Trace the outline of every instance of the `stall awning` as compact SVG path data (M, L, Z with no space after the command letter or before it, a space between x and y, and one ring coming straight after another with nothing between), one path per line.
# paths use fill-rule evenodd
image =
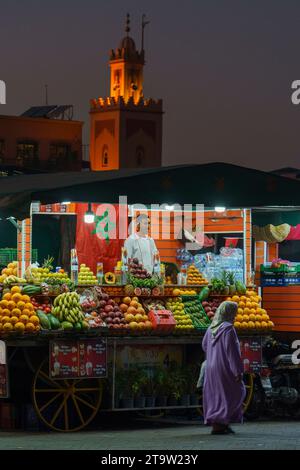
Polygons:
M65 201L88 202L104 202L119 203L119 196L126 196L129 204L137 203L150 204L203 204L207 207L224 206L228 208L275 206L300 206L300 182L261 171L224 163L213 163L200 165L189 165L140 170L122 170L116 171L25 175L0 178L0 216L14 216L21 219L29 215L30 201L39 200L43 203L53 203Z

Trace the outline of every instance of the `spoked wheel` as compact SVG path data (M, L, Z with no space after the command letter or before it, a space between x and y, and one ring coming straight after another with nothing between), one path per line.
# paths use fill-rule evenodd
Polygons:
M35 374L33 384L33 403L38 417L51 429L55 431L68 432L81 430L91 422L99 410L102 399L103 386L101 380L97 379L81 379L55 380L49 377L48 359L44 360Z
M243 380L245 385L246 391L246 395L243 404L243 412L244 414L247 410L251 402L253 395L254 387L254 383L253 374L249 373L244 373L243 376ZM203 395L202 388L200 393L199 391L199 407L197 408L197 412L201 415L203 415Z

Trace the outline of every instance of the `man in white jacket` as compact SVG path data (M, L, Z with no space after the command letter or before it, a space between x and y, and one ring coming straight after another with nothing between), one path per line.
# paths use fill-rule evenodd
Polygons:
M146 214L142 214L137 217L137 223L136 227L137 231L128 237L125 242L124 247L127 252L127 257L132 259L135 258L139 261L148 272L149 274L153 274L154 262L154 256L158 251L155 244L154 240L147 235L150 230L150 222L149 218Z

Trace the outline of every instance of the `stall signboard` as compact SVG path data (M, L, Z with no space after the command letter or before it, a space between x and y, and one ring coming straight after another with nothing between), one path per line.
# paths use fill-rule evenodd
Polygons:
M54 340L50 342L49 367L49 373L51 378L60 379L93 378L102 378L107 376L107 343L106 339L90 339L86 340Z
M7 357L6 348L6 344L4 341L0 341L0 398L8 398L9 396L8 376Z
M75 214L75 205L74 203L70 203L66 204L61 203L42 205L39 203L33 203L32 206L32 213L45 214Z
M262 342L261 337L257 336L258 337L250 337L240 338L240 342L241 356L243 363L244 368L244 372L260 373L262 362Z
M153 344L149 345L122 345L117 348L117 368L129 368L133 366L138 366L149 369L154 367L163 366L167 367L173 363L180 365L183 363L183 348L179 345L158 345Z

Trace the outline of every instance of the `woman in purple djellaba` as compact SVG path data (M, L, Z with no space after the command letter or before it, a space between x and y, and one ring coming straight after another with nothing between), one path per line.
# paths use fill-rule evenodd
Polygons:
M242 380L243 374L243 367L241 359L239 342L233 324L237 311L237 304L234 302L226 301L221 304L217 310L214 318L203 339L202 347L206 355L206 360L203 391L203 398L204 420L205 424L212 425L212 434L227 434L235 432L229 427L229 423L242 422L242 406L245 395L245 387Z

